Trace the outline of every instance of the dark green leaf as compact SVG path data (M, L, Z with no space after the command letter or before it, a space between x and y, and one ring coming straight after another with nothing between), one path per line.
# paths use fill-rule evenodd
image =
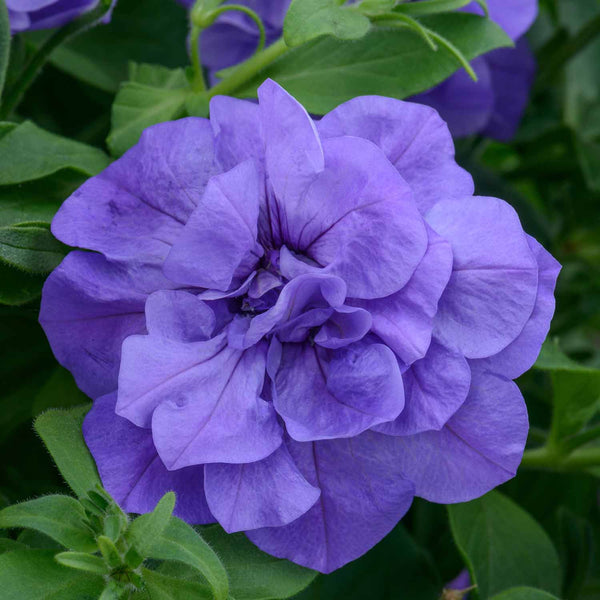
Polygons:
M30 528L41 532L68 548L85 552L90 552L96 550L96 543L91 533L84 523L85 513L81 505L73 498L61 495L51 495L6 507L0 511L0 528Z
M42 178L64 169L70 169L88 176L95 175L106 167L109 163L108 157L99 149L53 134L42 129L27 120L10 131L0 139L0 185L11 185Z
M467 503L448 506L451 527L455 542L466 560L474 582L482 599L516 586L531 586L556 594L560 591L560 566L556 551L548 535L532 517L512 501L498 492L492 492L483 497Z
M109 570L103 559L98 556L82 552L62 552L55 555L55 560L62 565L70 568L100 575L107 575Z
M35 428L47 447L63 477L78 496L85 496L87 492L101 484L94 461L85 444L81 429L83 419L90 407L85 406L69 410L51 410L38 417L35 422Z
M99 576L84 574L60 565L54 559L55 551L41 550L20 550L0 555L0 590L2 590L2 600L95 600L100 594L104 586L103 579Z
M553 405L554 409L551 433L551 441L558 442L582 429L600 409L600 370L585 367L574 362L562 353L556 341L547 340L535 365L538 370L550 371L553 387Z
M23 550L27 549L27 545L21 543L8 538L0 537L0 554L17 550Z
M592 564L593 542L592 524L562 506L557 513L559 532L561 558L565 573L563 590L565 591L565 597L569 599L579 598Z
M494 596L491 600L559 600L557 597L544 591L528 587L521 587L517 588L513 588Z
M161 66L131 64L130 80L121 86L112 108L112 127L107 142L113 155L119 156L136 144L143 130L154 124L178 118L185 114L186 103L192 93L183 69L171 70Z
M242 534L227 535L218 525L204 529L203 536L218 555L222 561L228 574L231 594L237 600L266 600L274 598L287 598L298 593L311 583L317 574L313 571L299 566L286 560L278 559L261 551Z
M459 64L451 55L442 50L435 52L416 33L406 30L391 30L376 28L358 41L341 41L330 37L319 39L292 50L259 74L239 95L248 97L255 96L257 87L268 77L274 79L301 102L310 113L323 114L343 102L359 95L376 94L403 99L430 88L455 72ZM472 14L459 13L425 18L421 23L446 38L470 60L497 47L510 45L511 41L499 27L489 20Z
M150 558L179 561L195 569L204 576L212 589L216 600L223 600L227 598L229 585L226 571L220 559L202 537L191 527L176 517L171 517L169 524L161 537L157 539L147 555Z
M13 267L0 263L0 304L11 306L19 306L31 301L39 297L45 280L45 276L27 273Z
M187 15L185 9L172 0L118 0L110 24L96 27L56 50L53 54L51 60L54 64L77 78L110 92L115 92L122 81L126 80L130 61L161 64L173 68L188 64L189 60L186 47L186 39L188 31Z
M9 62L11 38L9 18L5 0L0 0L0 98L2 95L3 89Z
M343 6L336 0L293 0L286 14L284 25L284 39L289 47L298 46L323 35L330 35L343 40L357 39L363 37L371 27L370 20L352 7Z
M67 248L54 238L47 226L43 224L20 224L12 226L0 227L0 259L10 265L30 273L38 274L49 273L62 261L67 252Z

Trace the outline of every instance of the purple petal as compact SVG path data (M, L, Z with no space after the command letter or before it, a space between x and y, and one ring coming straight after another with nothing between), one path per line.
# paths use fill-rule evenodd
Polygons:
M210 103L210 121L214 135L214 142L216 159L224 170L229 170L252 157L259 165L264 159L264 142L258 105L249 101L223 96L215 96Z
M506 202L494 198L473 197L460 200L449 200L438 203L427 215L427 221L439 234L451 243L454 257L453 271L448 285L440 301L433 333L449 347L456 346L467 358L483 358L498 353L517 337L532 313L537 293L538 281L537 263L530 249L516 213Z
M167 340L144 339L138 336L128 339L124 345L124 357L120 380L119 405L123 389L137 391L138 397L126 396L123 404L129 412L132 406L124 403L132 397L143 411L156 405L152 418L153 439L163 461L170 470L192 465L215 462L232 463L246 463L264 459L281 444L282 431L272 406L260 398L265 370L266 346L261 345L243 353L226 347L223 335L218 345L212 341L196 344L178 345L158 344ZM137 390L122 380L124 371L132 380L138 380ZM150 360L160 360L164 363L171 362L168 369L150 364ZM145 381L139 381L145 374ZM162 373L156 374L160 367Z
M554 290L556 285L556 281L561 268L560 264L532 237L527 236L528 243L537 261L539 269L539 284L535 306L531 316L521 333L513 342L499 353L486 359L475 361L480 367L504 376L510 379L516 379L533 366L539 354L542 344L548 333L555 306Z
M414 489L412 483L405 479L396 459L391 437L368 432L357 438L306 443L289 442L290 452L298 467L310 483L321 489L320 499L307 513L286 526L254 530L247 533L251 541L264 551L279 557L289 559L301 565L326 573L331 572L362 555L388 534L410 507Z
M150 295L145 304L146 326L149 334L153 336L159 336L182 342L197 342L209 339L215 327L215 314L208 304L200 300L193 294L183 291L160 290Z
M39 319L58 361L72 372L79 387L92 398L96 398L117 388L117 378L120 361L122 341L130 335L145 332L144 305L148 294L158 289L167 288L169 284L157 268L128 266L109 262L101 255L76 251L70 253L50 275L44 285Z
M415 485L417 495L433 502L442 503L466 502L482 495L513 477L520 463L528 433L528 423L527 410L520 392L515 383L490 373L474 369L472 375L472 384L467 400L441 431L424 432L413 436L391 438L397 441L397 458L400 468Z
M382 297L398 291L411 277L427 250L427 231L407 185L379 148L370 141L348 136L328 139L323 142L326 160L326 169L309 187L299 207L285 205L286 240L318 264L327 268L327 272L343 278L348 283L348 296L367 299Z
M426 253L407 285L398 292L385 298L358 302L358 304L370 312L373 318L372 331L378 335L399 357L408 366L425 355L431 341L434 320L437 310L439 300L450 278L452 267L452 251L449 243L434 232L431 228L427 227L429 239L429 245Z
M272 454L261 461L241 465L225 464L206 464L206 493L208 504L221 525L229 533L263 527L276 527L286 525L307 512L315 503L320 495L320 490L308 483L293 461L286 446L283 445Z
M412 189L415 201L422 212L426 211L438 201L444 198L463 197L473 193L474 188L471 176L456 164L454 157L454 145L446 124L432 108L377 96L366 96L353 99L341 105L323 117L317 124L322 139L348 135L368 139L380 147Z
M315 125L303 106L275 82L268 78L258 90L260 117L266 145L266 161L267 171L278 201L287 207L301 202L307 187L324 168L324 155Z
M403 375L405 390L405 408L395 421L376 426L374 430L384 434L404 436L431 430L440 430L464 403L470 388L471 372L467 361L461 354L446 347L433 339L425 357L415 363Z
M490 18L504 29L511 39L516 40L526 32L536 19L538 11L538 0L487 0L489 14ZM462 10L482 15L484 14L482 8L474 2Z
M150 512L165 493L173 490L176 494L176 504L174 514L188 522L200 524L211 523L215 521L207 505L204 493L204 470L203 466L183 468L177 471L168 471L160 459L153 444L151 430L137 427L115 413L116 392L96 400L91 411L87 414L83 426L85 441L93 455L104 487L125 511L136 513Z
M354 436L377 424L393 420L399 415L405 405L402 378L396 359L392 351L384 345L365 342L359 342L339 350L329 351L310 344L284 344L279 368L274 380L274 404L278 413L285 421L288 433L297 441L307 441Z
M500 49L485 55L490 69L492 87L494 92L494 109L483 134L501 141L508 141L514 137L529 100L529 94L535 77L536 65L535 58L526 40L522 39L516 45L514 49Z
M248 160L229 171L211 179L201 200L174 244L164 264L164 272L171 279L181 284L226 291L231 287L234 278L243 279L249 275L263 251L257 242L258 215L261 190L264 186L261 176L252 160Z
M465 137L483 131L490 121L495 105L495 94L492 77L486 56L472 60L472 66L476 73L478 81L473 81L467 72L461 69L445 81L426 92L413 97L412 101L422 103L435 109L446 123L450 131L454 137Z
M368 333L372 325L372 318L369 312L363 309L345 306L335 309L329 319L323 325L314 338L314 342L322 347L332 349L338 349L360 340Z
M82 186L62 205L52 223L52 232L58 239L71 246L100 251L110 259L161 263L174 241L179 237L190 214L201 197L208 180L214 173L213 142L209 122L203 119L190 118L149 127L142 135L138 144L99 175L90 179Z

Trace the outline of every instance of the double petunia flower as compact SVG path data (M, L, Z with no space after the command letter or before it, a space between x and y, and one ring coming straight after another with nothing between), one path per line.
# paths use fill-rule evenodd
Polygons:
M512 477L520 462L528 431L527 409L513 380L534 364L554 311L553 290L560 266L535 240L524 233L514 210L501 199L473 196L472 177L455 163L452 138L437 112L426 106L380 97L360 97L343 104L316 123L296 100L269 79L259 90L259 103L218 96L211 101L210 119L190 118L149 127L135 147L72 195L56 215L51 230L63 242L76 248L50 276L44 289L40 319L58 360L73 373L80 388L96 400L83 429L106 489L130 512L147 512L168 489L177 492L176 514L193 523L219 522L228 532L244 531L260 549L327 573L360 556L387 534L407 511L415 495L440 503L467 502Z

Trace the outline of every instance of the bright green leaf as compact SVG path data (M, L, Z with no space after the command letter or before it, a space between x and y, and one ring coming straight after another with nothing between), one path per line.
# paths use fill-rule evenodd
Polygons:
M85 406L69 410L51 410L38 417L35 422L35 429L44 442L62 475L69 485L78 496L85 496L87 492L101 484L94 461L85 444L81 430L83 419L90 407Z
M222 561L229 577L231 595L238 600L265 600L277 598L287 598L295 595L308 586L313 580L317 574L313 571L300 566L286 560L278 559L261 551L242 534L227 534L221 527L215 526L207 528L203 531L203 536L218 555Z
M185 114L186 103L192 93L183 69L171 70L161 66L132 64L130 68L130 80L122 85L113 104L111 132L107 141L113 155L118 156L137 143L142 132L149 126L162 122L179 118Z
M43 224L34 223L0 227L0 259L9 265L30 273L39 274L48 273L58 266L66 254L67 248L52 235L48 227Z
M284 38L288 46L292 47L301 45L320 36L328 35L345 40L359 39L367 33L371 26L370 20L352 7L340 6L339 0L293 0L286 14L284 25Z
M392 30L376 28L359 40L343 41L328 37L316 40L290 51L264 70L238 94L245 97L255 96L257 87L268 77L274 79L302 103L310 113L323 114L341 103L359 95L374 94L403 99L430 88L444 80L457 70L456 58L444 50L433 51L420 36L409 30ZM421 23L448 40L469 60L498 47L512 45L511 41L501 28L488 19L464 12L424 18Z
M216 600L225 600L228 595L228 582L227 573L222 563L217 555L202 537L191 527L176 517L171 517L169 524L162 535L148 552L147 557L163 560L172 560L181 562L195 569L204 576L212 589Z
M547 340L535 365L538 370L549 371L553 387L553 415L551 433L552 442L558 442L580 431L600 409L600 370L585 367L574 362L562 353L556 341Z
M491 600L558 600L557 597L544 591L528 587L521 587L517 588L513 588L494 596Z
M6 507L0 511L0 528L30 528L41 532L68 548L85 552L93 551L97 548L93 536L84 523L85 519L85 513L81 505L73 498L61 495L50 495Z
M2 600L84 600L98 598L104 586L104 582L101 577L84 573L59 565L54 558L55 551L41 550L20 550L0 555L0 588L2 595Z
M451 527L455 542L467 562L474 583L478 585L479 594L483 599L515 586L530 586L556 594L560 591L560 566L556 551L548 535L530 515L508 498L497 492L492 492L478 499L467 503L448 506Z
M26 121L10 131L0 139L0 185L8 185L21 183L41 178L52 174L64 169L70 169L88 176L95 175L109 165L109 158L100 150L82 143L62 137L44 130L29 121Z
M70 568L100 575L107 575L109 570L103 559L98 556L82 552L62 552L55 555L55 560L62 565Z
M129 541L136 549L141 556L149 556L156 541L156 540L162 536L166 528L169 524L175 505L175 493L169 492L161 498L152 512L140 516L133 521L130 526L127 535Z

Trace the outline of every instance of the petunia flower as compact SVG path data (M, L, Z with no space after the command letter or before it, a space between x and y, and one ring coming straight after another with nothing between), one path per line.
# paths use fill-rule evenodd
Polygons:
M40 318L57 359L95 401L84 423L84 434L107 490L129 512L147 512L168 489L177 492L176 514L193 523L219 522L228 532L243 531L263 551L327 573L357 558L384 537L406 513L415 495L440 503L467 502L511 478L519 465L528 432L527 411L518 387L511 381L534 364L554 311L553 290L560 266L522 227L514 210L501 199L473 196L472 177L455 163L453 143L447 127L433 108L382 97L359 97L340 106L315 123L298 102L270 79L259 89L259 104L221 96L211 100L210 119L188 118L147 128L136 146L68 198L51 224L55 236L75 249L49 277L44 287Z
M99 5L99 0L6 0L8 10L11 33L18 33L26 31L54 28L62 26ZM105 22L111 17L107 16Z
M479 79L475 83L463 69L459 71L442 83L430 90L414 97L414 101L431 106L436 109L447 123L454 137L463 137L478 133L502 141L507 141L515 135L526 107L536 68L534 56L523 36L535 20L538 10L538 0L488 0L489 17L501 26L516 44L514 48L504 48L493 51L472 61L472 65ZM214 81L216 71L236 64L250 57L256 49L259 39L258 29L248 16L238 12L227 12L218 19L216 24L206 30L201 36L201 55ZM282 33L284 18L291 0L242 0L237 3L250 7L264 19L267 45L275 41ZM473 1L464 11L484 15L481 7ZM193 6L195 0L176 0L188 7Z

